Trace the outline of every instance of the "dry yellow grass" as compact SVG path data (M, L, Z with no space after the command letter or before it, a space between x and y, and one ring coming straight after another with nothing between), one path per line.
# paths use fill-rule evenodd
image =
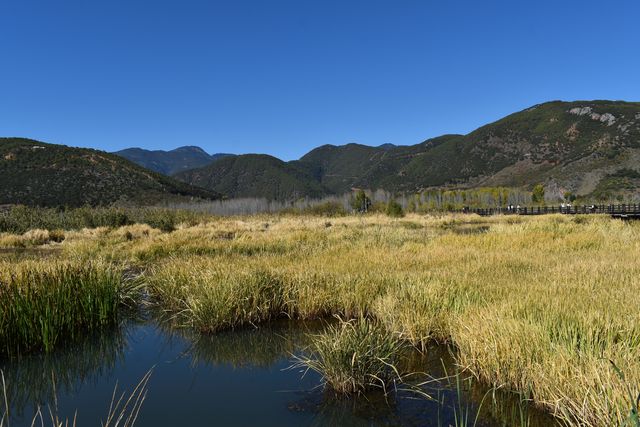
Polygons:
M39 246L54 243L61 243L65 238L65 233L61 230L53 230L51 231L39 229L34 229L28 231L21 235L17 235L5 233L0 233L0 248L21 248Z
M559 216L531 217L411 216L396 221L382 216L332 218L263 216L221 219L191 227L181 227L169 234L135 228L67 233L62 256L88 259L98 257L143 267L150 292L160 307L180 325L208 332L282 316L310 318L335 314L346 316L371 315L415 345L423 348L430 339L447 342L456 347L458 360L482 380L493 385L531 394L532 399L570 424L600 426L621 424L632 407L623 384L608 362L613 360L636 392L640 383L640 311L637 304L640 287L640 224L626 223L603 217L579 217Z

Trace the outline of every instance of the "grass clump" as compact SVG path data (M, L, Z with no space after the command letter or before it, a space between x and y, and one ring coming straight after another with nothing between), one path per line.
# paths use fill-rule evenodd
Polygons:
M267 271L255 271L250 274L237 276L221 269L203 271L198 269L204 264L194 261L181 266L169 264L154 271L148 278L149 291L155 302L155 306L164 311L176 327L191 327L207 334L244 325L258 323L282 316L287 307L283 292L283 287L277 276Z
M8 234L0 232L0 248L25 248L46 245L52 243L60 243L65 240L65 233L61 230L53 230L51 231L39 229L34 229L28 231L21 235Z
M389 384L401 378L396 366L403 351L404 345L397 335L385 329L383 325L375 321L362 318L346 321L340 319L338 325L329 325L327 331L321 334L312 336L312 342L309 348L309 356L297 356L296 366L312 370L322 375L325 384L334 391L341 394L361 393L372 388L381 388L385 390Z
M15 356L25 352L41 350L47 352L68 339L72 340L87 332L91 332L115 323L118 318L118 311L121 305L132 303L136 286L130 281L123 281L121 269L102 262L81 263L77 262L36 262L28 261L16 265L11 273L7 270L0 273L0 356Z

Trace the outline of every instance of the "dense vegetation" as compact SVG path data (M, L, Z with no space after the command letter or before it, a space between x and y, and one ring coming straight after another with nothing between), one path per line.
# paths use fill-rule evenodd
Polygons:
M186 170L205 166L219 159L230 155L221 153L211 155L207 153L201 148L193 146L183 146L170 151L156 150L149 150L138 148L130 148L113 153L125 158L145 168L167 175L172 175Z
M637 170L640 158L640 103L601 101L586 101L566 102L555 101L535 106L482 127L466 135L444 135L413 146L389 146L373 147L356 144L340 146L327 145L314 149L299 160L286 163L270 158L269 162L255 155L239 156L232 162L220 162L179 175L179 179L235 197L259 197L289 199L296 197L346 193L353 188L382 189L396 193L416 193L432 187L465 188L484 186L504 186L531 189L537 184L544 184L549 198L560 199L566 191L579 196L607 200L618 197L639 199L640 195L635 181L619 183L608 176L619 170ZM606 188L596 188L601 181Z
M220 196L209 190L200 189L140 167L118 156L91 149L73 148L20 138L0 138L0 204L21 204L47 206L107 205L115 202L141 204L150 204L172 200L177 201L195 198L214 199Z
M115 207L93 208L89 207L60 209L19 206L15 206L8 209L0 210L0 232L21 233L39 229L52 231L57 230L79 230L85 228L110 227L114 228L134 224L146 224L163 231L172 231L180 224L195 225L204 218L204 214L183 210L174 210L155 208L129 208Z
M640 186L640 172L633 169L623 168L612 173L605 175L600 181L593 192L593 198L599 200L616 200L619 202L625 202L625 195L637 193Z

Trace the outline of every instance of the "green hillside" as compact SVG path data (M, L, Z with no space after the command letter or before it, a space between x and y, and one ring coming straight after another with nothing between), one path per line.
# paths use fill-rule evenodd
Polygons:
M177 174L175 177L193 185L203 187L223 194L228 197L234 198L243 197L264 197L270 199L288 200L304 197L319 197L328 193L328 190L319 183L308 170L304 170L293 163L288 163L268 155L248 154L244 155L223 158L203 168L196 169Z
M310 170L319 171L315 176L333 192L341 192L350 187L381 188L391 191L415 191L432 186L520 186L529 187L541 182L551 188L583 195L596 195L599 183L603 180L609 181L621 170L639 171L640 165L640 103L601 101L556 102L534 106L482 127L467 135L448 135L432 139L416 145L385 150L369 147L365 149L348 145L340 147L320 147L300 159ZM638 193L638 188L633 186L633 179L627 179L625 187L608 189L608 193Z
M298 162L293 163L300 167L307 170L324 186L336 193L343 193L348 191L365 176L373 168L386 161L393 149L389 150L384 148L367 146L353 143L342 146L326 145L316 148L301 158Z
M33 140L20 138L0 138L0 204L20 204L50 206L106 205L115 202L129 202L137 204L152 204L164 201L197 198L212 199L221 197L215 192L197 188L145 169L118 156L96 150L49 144Z

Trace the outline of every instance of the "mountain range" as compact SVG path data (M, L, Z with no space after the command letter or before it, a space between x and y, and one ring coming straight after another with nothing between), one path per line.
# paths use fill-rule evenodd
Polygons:
M383 189L393 192L415 192L434 187L454 188L488 186L532 187L543 182L549 194L561 197L566 192L602 200L614 197L638 197L640 185L640 103L616 101L581 101L571 102L553 101L528 108L480 128L466 135L444 135L410 146L396 146L389 144L377 147L356 144L320 146L296 161L284 162L270 156L244 155L213 162L208 165L176 174L177 179L234 197L255 197L292 198L305 196L314 197L320 194L341 194L354 188Z
M401 146L390 144L375 147L357 144L319 146L297 160L287 162L266 154L212 155L197 147L188 146L169 151L152 151L134 148L111 154L96 150L74 148L18 138L0 138L0 203L19 203L53 205L105 204L126 200L136 203L152 203L169 199L260 197L282 200L340 194L359 188L411 193L433 188L461 188L499 186L530 188L539 183L543 184L548 195L560 197L567 192L595 200L618 198L639 200L640 193L640 103L617 101L553 101L530 107L479 128L466 135L451 134L429 139L415 145Z

